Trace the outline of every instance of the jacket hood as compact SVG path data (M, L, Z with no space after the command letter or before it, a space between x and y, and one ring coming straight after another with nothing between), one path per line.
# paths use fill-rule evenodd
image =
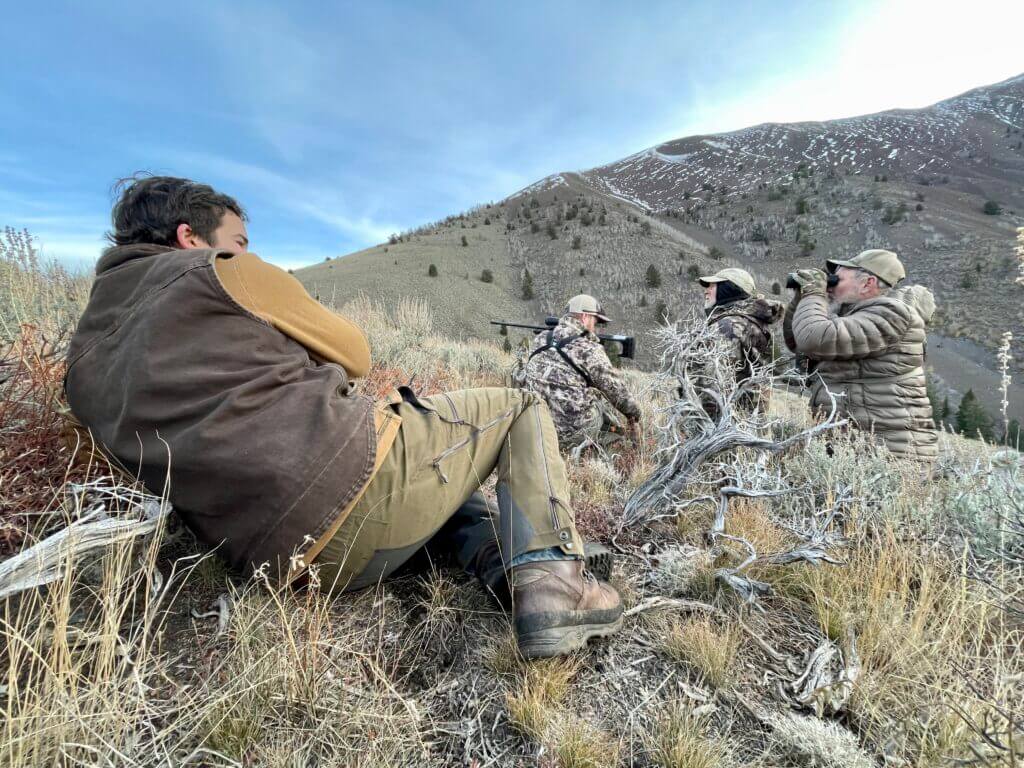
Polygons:
M709 313L709 320L713 321L731 316L742 315L750 318L763 325L771 325L783 318L785 306L782 302L762 297L754 297L719 306L713 307Z
M105 250L96 264L95 273L99 275L134 259L142 258L172 251L171 247L153 244L141 243L135 244L113 246Z
M929 322L935 311L936 307L934 297L931 291L923 286L914 285L891 290L893 291L889 295L915 308L925 322Z

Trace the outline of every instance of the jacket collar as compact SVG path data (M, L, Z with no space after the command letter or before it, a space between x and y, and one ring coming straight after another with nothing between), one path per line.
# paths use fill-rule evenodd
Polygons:
M586 330L579 320L566 313L559 320L559 326L560 326L577 334L581 334L591 338L595 335Z
M127 245L114 246L104 251L97 263L95 271L97 276L130 261L172 251L170 247L154 244L140 243Z

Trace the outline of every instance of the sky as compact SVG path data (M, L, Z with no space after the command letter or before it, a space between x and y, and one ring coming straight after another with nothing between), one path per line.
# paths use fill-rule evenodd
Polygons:
M89 267L103 249L115 180L141 171L190 177L236 197L248 211L251 250L280 266L295 267L369 247L398 232L504 197L552 173L594 167L681 136L733 130L767 121L826 120L898 107L915 108L1024 72L1024 1L992 0L983 4L914 0L839 2L557 2L259 2L92 2L9 3L0 32L0 225L29 229L45 256Z

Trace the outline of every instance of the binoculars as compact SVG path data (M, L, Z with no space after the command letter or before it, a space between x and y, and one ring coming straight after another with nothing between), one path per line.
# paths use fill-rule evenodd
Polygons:
M793 290L800 290L800 285L795 277L795 273L788 273L786 284L786 288ZM834 273L829 273L826 282L828 288L834 288L839 283L839 279L838 275Z

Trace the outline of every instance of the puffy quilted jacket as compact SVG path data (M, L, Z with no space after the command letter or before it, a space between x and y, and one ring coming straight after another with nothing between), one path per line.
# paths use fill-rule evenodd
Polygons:
M926 346L926 326L935 309L934 298L929 290L919 285L889 290L876 298L841 305L836 313L831 312L826 297L820 294L805 295L796 307L790 322L786 323L786 341L790 349L816 361L810 405L817 411L826 411L831 407L827 389L840 396L837 406L861 429L870 430L883 439L891 453L908 458L931 460L937 455L937 437L931 406L927 396L924 366Z

